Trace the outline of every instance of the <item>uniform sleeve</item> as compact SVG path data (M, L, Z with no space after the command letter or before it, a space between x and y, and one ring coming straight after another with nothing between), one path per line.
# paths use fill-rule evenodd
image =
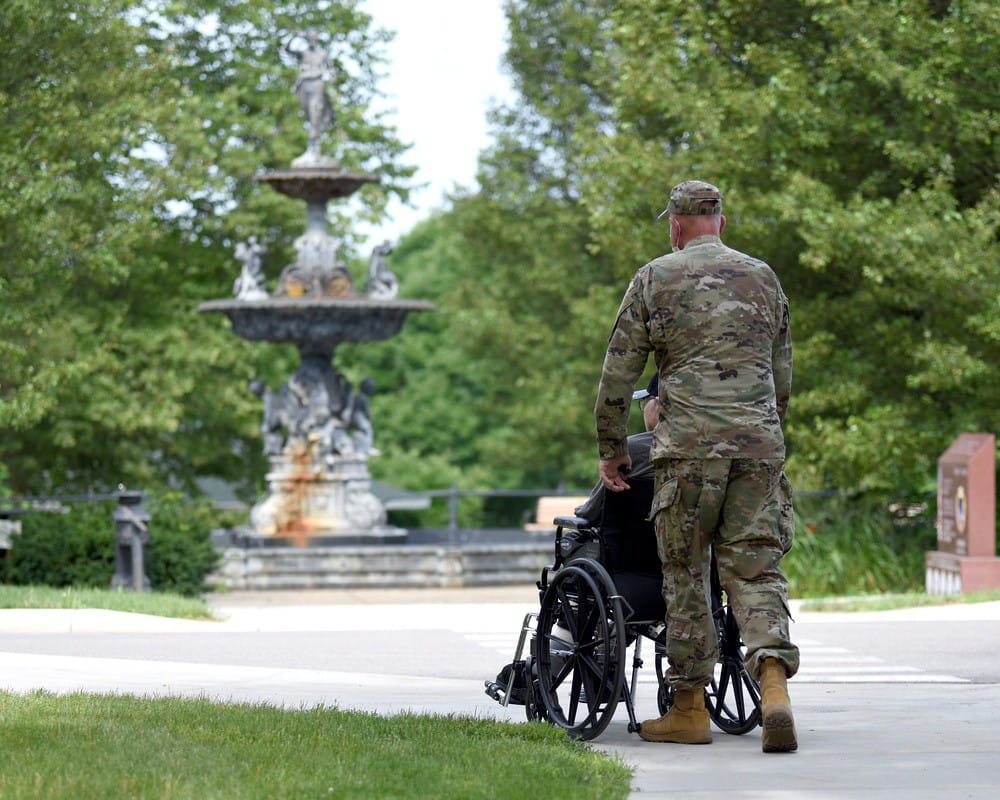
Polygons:
M633 388L644 370L651 348L648 331L649 314L643 295L643 271L640 271L629 287L621 303L615 325L610 337L602 371L595 408L599 455L601 459L617 458L627 453L627 423Z
M777 334L773 342L772 351L772 369L777 409L780 422L783 428L791 393L792 371L792 345L789 306L786 297L781 292L780 297L780 320Z

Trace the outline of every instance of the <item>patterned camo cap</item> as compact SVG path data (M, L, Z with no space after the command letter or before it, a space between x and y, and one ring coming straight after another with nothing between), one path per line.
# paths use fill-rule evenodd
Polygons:
M690 180L677 184L671 191L668 206L657 216L657 220L667 215L720 215L722 211L722 194L716 186L702 181Z

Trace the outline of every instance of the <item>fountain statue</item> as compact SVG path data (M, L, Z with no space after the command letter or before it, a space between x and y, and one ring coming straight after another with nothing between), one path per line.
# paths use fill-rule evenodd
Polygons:
M327 90L327 83L331 70L327 51L318 46L318 36L313 28L292 36L285 44L285 50L298 59L300 72L294 86L294 91L299 99L300 109L307 121L309 134L306 152L292 162L292 166L316 166L331 165L336 163L322 155L320 145L323 134L335 123L335 114ZM306 40L306 48L292 48L294 41Z
M398 293L398 283L396 277L389 269L387 263L387 256L393 252L392 244L387 240L374 248L371 256L369 268L369 278L364 289L368 295L373 297L394 298Z
M243 269L234 286L234 299L209 301L198 306L200 311L227 314L234 332L246 340L291 343L300 350L300 366L278 390L270 390L258 379L248 387L264 404L261 431L269 466L267 495L251 509L252 536L273 542L305 545L350 540L399 541L406 532L387 525L385 508L372 492L367 460L375 454L369 399L376 388L371 378L354 387L332 364L337 344L388 339L398 334L408 313L434 310L430 302L397 298L398 284L386 262L393 246L387 241L375 248L364 293L357 290L340 256L339 244L327 231L327 202L346 197L380 178L376 175L345 170L321 151L322 138L335 119L327 88L328 55L312 29L286 42L285 49L298 56L300 71L294 88L309 131L306 152L292 162L291 168L258 175L254 179L306 204L306 230L294 242L296 260L283 268L273 294L266 293L262 269L264 249L253 236L235 248ZM307 41L304 48L291 47L298 38Z
M235 250L237 258L243 263L241 274L234 283L234 296L241 300L255 300L264 299L268 296L264 286L263 259L266 249L259 244L255 236L251 236L246 243L238 243Z

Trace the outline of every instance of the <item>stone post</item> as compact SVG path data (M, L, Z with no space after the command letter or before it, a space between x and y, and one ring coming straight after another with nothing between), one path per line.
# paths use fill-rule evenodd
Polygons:
M926 553L926 589L928 593L942 595L983 591L1000 587L1000 560L996 554L996 513L995 436L991 434L961 434L938 460L938 487L937 550Z
M119 495L119 505L112 514L116 531L116 571L111 582L111 588L139 591L151 591L151 584L144 571L144 545L149 542L149 533L148 524L151 518L142 505L143 497L142 493L133 491L121 491Z

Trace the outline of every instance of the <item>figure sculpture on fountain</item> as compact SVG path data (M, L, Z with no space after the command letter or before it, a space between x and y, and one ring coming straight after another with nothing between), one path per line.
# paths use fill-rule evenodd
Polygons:
M264 409L261 431L265 455L276 456L286 452L308 453L319 463L332 464L338 456L357 456L366 458L379 452L374 449L370 403L375 387L374 379L365 377L356 390L342 374L318 361L307 360L277 392L267 389L262 379L254 379L249 385L250 391L261 399Z
M364 455L378 455L378 451L373 448L373 429L371 419L370 400L375 388L375 381L371 378L366 378L361 382L357 391L353 393L344 420L349 431L354 452Z
M317 32L311 28L303 32L298 32L288 39L284 49L299 60L299 73L293 88L309 127L308 142L306 152L292 162L293 167L318 166L330 166L334 162L321 154L321 140L324 133L334 125L335 115L327 88L328 81L334 78L328 52L319 46ZM293 47L293 43L304 38L306 47Z
M264 285L263 264L263 259L266 249L258 241L256 236L250 236L246 242L240 242L236 245L235 252L237 259L242 262L241 274L234 284L234 296L241 300L258 300L265 299L268 295Z
M369 269L369 277L365 287L366 294L371 297L386 298L395 298L398 293L398 282L395 275L388 267L387 259L394 249L390 240L386 240L374 248L370 258Z
M262 400L263 414L261 426L264 453L268 456L276 456L281 454L285 445L283 410L283 403L281 394L268 390L262 380L256 379L249 383L249 391Z

